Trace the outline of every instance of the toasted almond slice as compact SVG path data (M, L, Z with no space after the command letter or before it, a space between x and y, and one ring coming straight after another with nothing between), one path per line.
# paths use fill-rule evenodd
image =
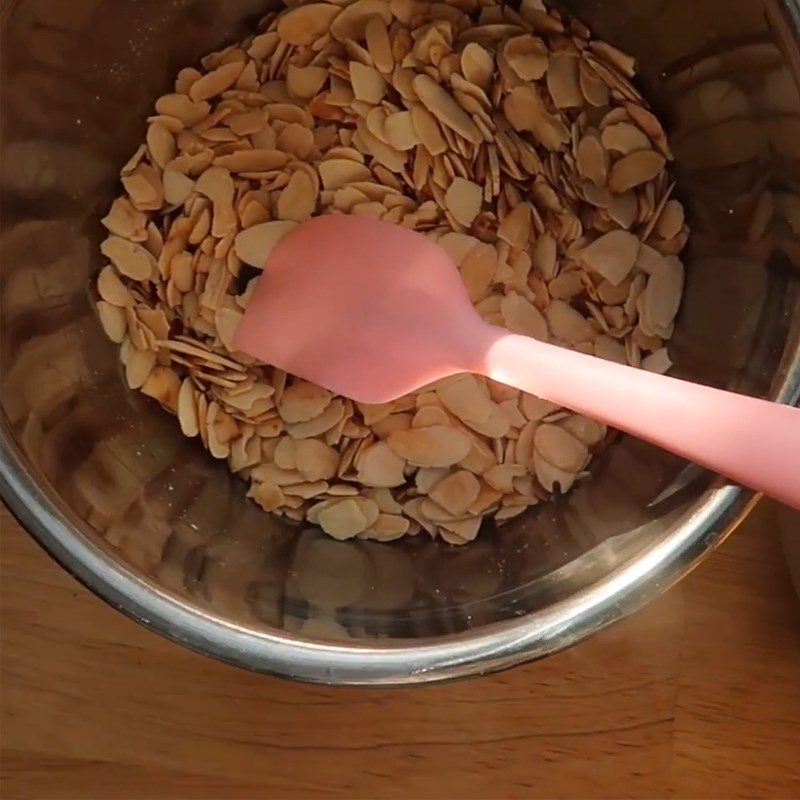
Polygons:
M386 21L379 15L374 15L368 19L365 29L365 35L367 48L376 68L385 75L391 74L394 68L395 62Z
M248 493L261 507L264 511L271 512L275 511L283 506L285 502L285 496L283 490L277 485L273 483L265 481L254 485Z
M156 260L150 252L140 245L117 236L110 236L101 244L101 251L112 263L119 273L136 281L142 281L149 280L154 274L156 267Z
M604 127L601 134L604 147L609 151L620 153L624 156L642 150L651 150L652 146L648 137L636 126L628 122L615 123Z
M338 452L323 442L315 439L301 439L295 441L295 457L296 467L308 482L326 481L331 479L336 475L340 460Z
M430 497L454 516L459 516L465 513L477 498L481 488L480 482L470 471L460 470L449 475L439 482L430 492Z
M372 177L370 170L364 165L356 161L344 159L330 159L321 162L317 167L325 189L338 189L346 185L360 181L369 181Z
M170 205L181 205L186 202L191 195L195 188L195 181L181 173L171 169L166 169L162 176L164 191L164 199Z
M539 310L523 296L512 290L501 299L501 313L509 331L538 339L546 342L549 338L547 322Z
M234 247L237 257L243 262L259 269L263 269L272 250L284 235L296 227L297 223L289 220L282 220L261 223L239 233L234 240Z
M280 438L275 448L273 456L275 464L282 470L297 470L297 460L296 441L289 436L285 436Z
M383 124L383 133L389 145L398 150L404 151L411 149L421 142L413 124L412 115L410 111L403 111L387 116Z
M486 49L476 42L471 42L466 45L461 53L461 67L464 77L469 81L485 91L489 89L495 68L494 58Z
M392 432L386 442L395 454L416 466L449 466L457 463L467 457L472 443L467 435L452 428L441 426Z
M580 174L598 187L603 187L607 183L609 164L608 155L596 132L588 132L581 138L576 151L576 161Z
M498 237L514 248L521 250L527 249L532 233L532 208L529 203L523 202L515 206L510 213L503 218L498 229Z
M176 143L173 134L160 122L152 122L148 128L146 139L151 158L159 167L163 169L167 163L175 157L176 151Z
M199 423L197 402L193 383L190 378L185 378L181 384L178 395L178 401L177 414L182 433L191 439L199 434Z
M108 214L101 221L110 233L135 242L144 242L147 238L146 227L148 222L145 214L134 207L127 197L121 197L114 200Z
M233 61L222 65L203 76L193 83L189 91L190 98L196 102L208 100L219 95L234 85L243 71L245 64L241 62Z
M410 521L405 517L395 514L380 513L377 519L368 529L369 538L374 538L380 541L392 541L401 537L409 531Z
M503 104L503 109L506 117L516 131L530 131L547 149L555 151L561 150L570 137L570 131L559 116L550 113L546 108L537 90L534 85L524 84L513 89L506 97Z
M536 477L538 481L546 491L564 494L571 488L575 481L577 473L561 469L548 461L537 450L534 454L534 466Z
M558 52L550 54L547 75L547 86L556 108L571 108L583 106L584 99L580 84L579 73L579 56L571 53Z
M388 2L384 0L357 0L341 11L330 26L330 32L334 38L340 41L353 40L357 41L364 38L367 25L370 19L376 15L381 17L386 25L391 24L393 16Z
M584 467L588 457L588 450L585 444L562 427L553 424L543 423L537 427L534 439L536 452L545 460L560 469L570 472L577 473Z
M536 37L525 34L508 39L503 46L503 54L508 65L522 81L532 81L541 79L548 70L548 51L543 41Z
M128 361L125 365L125 370L126 382L131 389L138 389L142 387L156 363L156 353L151 350L134 349L131 353Z
M388 87L382 75L376 68L362 64L356 61L351 61L349 65L349 73L354 95L356 99L375 105L382 100Z
M492 467L484 472L481 477L490 487L504 494L509 494L514 492L514 479L525 475L527 471L526 467L518 464L501 464Z
M360 508L355 499L348 498L331 504L319 511L317 515L317 523L329 535L339 540L345 540L356 536L367 528L367 518Z
M678 258L671 256L661 260L653 271L640 298L642 315L649 324L662 328L666 328L672 324L679 307L683 289L684 275L683 265Z
M156 109L159 114L175 118L181 121L187 128L191 128L207 117L212 109L206 101L196 101L182 93L163 95L156 103Z
M328 30L340 11L338 6L326 3L311 3L306 5L297 6L279 15L277 23L277 33L282 41L295 46L305 46L310 45Z
M388 488L400 486L405 483L404 469L407 463L395 454L385 442L381 441L374 444L359 453L356 459L358 481L366 486Z
M635 152L623 157L612 166L609 178L609 187L615 194L620 194L655 178L663 171L666 162L664 156L652 150L644 150Z
M413 86L421 102L438 120L473 144L480 144L484 137L469 116L445 89L425 73L414 78Z
M290 63L287 68L286 81L286 87L292 96L302 99L310 99L319 93L328 78L328 71L324 67L311 65L302 67Z
M267 171L280 169L284 167L288 160L287 154L279 150L241 150L227 155L219 156L214 159L215 165L237 173Z
M619 285L628 275L636 262L639 253L640 243L637 237L627 231L621 230L616 230L602 236L583 249L580 254L580 258L583 263L599 274L614 286Z
M660 238L667 240L677 236L682 230L684 223L684 212L683 207L679 201L673 199L668 201L662 210L655 227L656 231Z
M181 382L176 373L170 367L155 365L141 387L142 393L156 400L165 408L176 414L178 410L178 398L181 386Z

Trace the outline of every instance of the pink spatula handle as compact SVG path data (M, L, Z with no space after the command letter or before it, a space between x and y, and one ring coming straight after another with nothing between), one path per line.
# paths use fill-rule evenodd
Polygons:
M569 408L648 441L796 508L800 508L800 409L704 386L636 369L542 343L536 340L492 329L490 335L492 339L484 365L479 370L489 377Z

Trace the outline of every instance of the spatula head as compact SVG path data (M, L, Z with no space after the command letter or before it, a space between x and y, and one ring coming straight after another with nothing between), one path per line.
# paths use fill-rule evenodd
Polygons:
M445 251L420 234L390 223L342 215L327 215L306 221L282 238L269 257L234 341L238 350L360 402L384 403L453 373L471 369L480 356L482 334L487 327L473 309L457 269Z

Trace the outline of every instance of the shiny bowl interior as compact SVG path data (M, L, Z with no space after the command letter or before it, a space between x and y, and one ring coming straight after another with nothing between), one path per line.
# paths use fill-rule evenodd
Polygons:
M423 681L483 672L553 652L627 614L670 585L723 538L751 496L646 444L626 437L597 460L591 477L560 501L541 507L459 550L421 538L393 543L335 542L268 517L244 499L244 485L187 439L155 404L124 387L113 346L105 339L89 305L88 280L101 269L99 218L114 195L118 169L144 137L144 117L180 68L243 34L265 10L266 0L11 0L2 6L2 408L4 496L32 533L75 575L121 610L191 647L252 668L308 680L359 683ZM693 233L687 264L687 289L672 349L678 375L794 403L800 390L800 250L790 203L800 179L800 101L795 80L800 59L797 4L788 0L572 0L557 4L588 22L601 36L638 56L644 91L667 122L677 159L678 195L687 206ZM785 210L760 222L766 190L779 190Z

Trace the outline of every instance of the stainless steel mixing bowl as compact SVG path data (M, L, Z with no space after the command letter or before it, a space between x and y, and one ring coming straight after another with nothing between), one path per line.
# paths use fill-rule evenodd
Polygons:
M40 543L81 581L125 613L188 647L252 668L306 680L352 683L422 682L490 671L547 654L569 645L631 612L667 588L721 541L751 501L751 495L634 439L621 440L596 461L592 477L561 501L540 508L461 550L419 538L392 544L336 542L267 517L244 499L244 486L177 431L177 426L151 402L123 387L114 347L105 340L89 306L87 282L101 268L99 217L116 191L116 173L144 135L143 119L179 69L245 32L266 6L263 0L12 0L2 6L2 473L6 501ZM800 58L797 7L786 0L575 0L561 4L640 59L643 86L669 124L677 157L680 196L688 206L694 234L688 261L688 286L673 349L679 375L795 403L800 391L800 285L795 188L800 180L800 104L794 79Z

